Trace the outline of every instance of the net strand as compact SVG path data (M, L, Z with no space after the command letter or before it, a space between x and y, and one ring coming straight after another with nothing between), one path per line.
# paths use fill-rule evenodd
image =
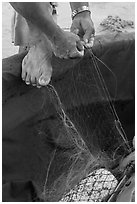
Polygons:
M114 117L114 122L117 129L120 135L124 141L130 153L131 151L130 147L128 143L126 134L122 126L118 116L115 109L113 104L108 90L105 82L100 70L98 65L96 61L96 58L98 61L98 59L91 50L88 49L88 51L91 57L95 68L100 82L107 100L108 100L110 107L111 110ZM101 60L100 60L99 61L105 66L106 66L104 62L103 64Z
M54 103L57 112L59 116L63 122L67 132L69 130L66 128L69 128L73 130L80 139L80 142L82 142L82 147L77 143L77 147L82 150L86 150L89 155L93 157L89 149L86 144L82 138L80 134L70 119L66 114L64 110L63 109L62 104L59 97L57 92L54 87L50 84L46 87L48 87L48 91L49 90L51 95L49 96L53 97L52 100L54 99L53 98L57 100L57 105L56 107L56 103L53 102L55 101L51 101ZM49 164L48 167L45 180L43 192L46 192L46 190L49 174L52 163L55 157L56 151L57 151L57 147L56 147L53 153ZM75 159L73 163L75 166L75 163L77 160L79 156L77 152L77 157ZM60 139L60 134L57 139L57 143ZM72 140L76 143L77 141ZM74 139L76 140L75 137ZM83 149L81 148L83 147ZM74 154L73 156L75 156Z
M85 142L73 123L65 112L57 92L54 87L50 83L47 87L50 92L50 95L53 101L52 101L55 106L55 108L61 120L62 120L66 130L66 132L69 132L71 128L74 131L73 136L73 142L77 143L77 146L79 150L83 150L86 149L86 153L92 157L93 157L90 151ZM126 135L119 120L118 116L116 112L113 104L111 99L106 85L97 63L97 60L103 64L107 69L113 73L105 64L104 62L103 62L94 55L92 51L88 49L88 51L93 62L94 67L96 71L98 78L105 96L109 103L110 109L114 117L114 123L120 135L124 141L124 142L127 146L129 150L130 148L126 139L127 139ZM53 153L49 164L46 176L44 187L44 192L46 192L46 190L49 174L52 163L55 157L56 151L57 151L57 147L56 147ZM71 177L71 170L73 171L75 164L79 158L79 153L76 153L77 157L76 158L74 154L75 159L70 167L70 172L68 175L68 179L70 175ZM79 141L82 142L82 147L79 145ZM59 142L60 138L60 134L57 139ZM75 138L74 132L75 133L78 138ZM95 78L94 76L94 79L96 82ZM64 189L66 188L64 185ZM66 184L68 181L67 179ZM55 101L56 99L56 103Z

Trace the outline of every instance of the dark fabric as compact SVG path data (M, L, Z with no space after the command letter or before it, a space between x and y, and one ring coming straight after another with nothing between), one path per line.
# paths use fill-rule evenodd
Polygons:
M46 176L48 166L56 145L56 139L60 122L57 117L57 114L53 105L47 88L38 89L24 84L20 77L16 77L16 74L12 74L12 71L7 69L5 65L3 67L3 108L2 112L3 126L3 144L2 148L3 166L3 201L14 202L23 202L40 201ZM135 51L134 46L134 34L120 34L118 35L113 35L97 37L93 51L113 72L116 76L117 80L117 94L114 98L115 84L114 78L112 75L100 62L99 65L111 96L115 104L116 109L129 140L132 140L134 133L134 114L135 110L134 105L134 79L135 59L134 55ZM56 89L67 112L75 123L77 127L81 126L83 133L85 133L85 127L90 134L92 124L92 117L88 120L87 115L84 116L84 110L89 113L95 104L99 102L100 98L98 98L93 87L93 91L89 91L90 87L87 86L88 81L89 69L85 67L89 66L89 60L92 64L88 51L86 51L85 57L81 60L75 61L69 64L70 68L64 73L60 74L57 78L53 78L52 82ZM67 156L63 156L61 147L63 143L68 147L67 141L63 141L59 148L59 153L53 168L56 172L56 176L53 171L50 175L50 181L49 185L51 185L53 181L59 174L61 170L58 164L67 159ZM91 138L87 133L87 138L83 139L90 144L94 143L95 138ZM55 65L62 70L65 63L65 61L61 68L59 63ZM86 86L82 82L86 79ZM92 150L93 145L88 147ZM81 113L81 118L78 117Z
M109 92L114 104L123 127L130 142L135 134L134 122L135 120L135 103L134 99L135 93L135 48L134 34L132 33L130 34L124 34L108 35L96 38L95 45L93 48L93 51L99 59L103 61L109 68L113 72L111 72L101 63L97 59L97 62L103 76ZM55 86L64 105L66 109L72 110L74 116L77 111L75 107L80 107L81 114L81 119L83 122L83 116L85 112L90 111L94 104L101 102L106 101L106 99L103 95L99 95L95 86L91 87L91 81L93 78L90 73L94 71L93 61L92 61L87 50L84 59L75 65L74 65L73 69L69 70L57 83L53 83ZM90 129L93 119L92 117L90 122L88 118L89 124L88 130ZM88 140L88 143L91 143L91 140ZM84 106L83 110L80 106ZM99 109L96 107L96 111ZM71 117L75 120L73 116ZM87 115L84 116L87 118ZM82 126L82 130L84 129Z
M37 193L35 188L32 182L30 181L16 181L12 182L9 182L3 183L3 202L32 202L32 201L35 202L40 202L41 200L37 197Z

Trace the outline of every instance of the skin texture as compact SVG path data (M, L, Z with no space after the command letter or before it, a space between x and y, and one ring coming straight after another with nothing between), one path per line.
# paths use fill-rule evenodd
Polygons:
M33 86L35 86L39 87L39 83L44 84L45 85L49 83L52 75L52 69L51 62L52 52L51 45L50 41L46 38L42 38L44 39L40 41L35 45L33 45L30 49L28 53L24 58L22 64L22 78L25 82L26 80L26 84L30 84L30 80ZM42 43L46 41L46 45L45 47L45 43ZM39 78L39 82L38 80Z
M71 28L71 32L75 33L75 34L79 35L80 39L84 41L84 45L88 48L91 48L93 46L94 38L95 31L93 22L90 16L90 12L86 11L81 13L80 13L75 16L72 23Z
M79 35L80 39L84 41L84 45L88 48L91 48L93 45L95 31L93 22L91 18L90 13L89 11L85 11L80 13L75 16L72 22L71 28L71 32L75 33L75 34ZM89 6L88 2L70 2L71 10L74 11L72 10L77 10L79 8L83 6L87 6L87 7Z
M35 26L41 30L48 38L52 43L53 44L55 55L56 53L56 46L59 50L60 48L60 53L63 53L62 52L62 46L59 45L63 43L64 47L63 51L65 50L67 54L67 57L73 56L73 53L76 52L74 55L74 58L77 53L77 57L81 57L82 56L77 48L77 44L81 43L80 42L80 39L75 37L71 32L71 40L72 38L76 46L76 47L70 44L70 41L66 32L65 32L55 23L49 10L50 8L50 6L48 2L26 2L28 3L13 2L15 3L11 3L11 4L16 11L20 13L23 17L29 21ZM58 57L62 58L62 54L58 55ZM83 48L79 51L81 51L85 48L81 47ZM69 53L68 51L69 49Z
M81 13L76 15L73 21L71 28L71 32L66 32L61 29L55 22L51 13L51 5L47 2L12 2L11 4L16 11L20 14L26 19L30 29L30 40L32 47L30 44L30 50L27 55L24 59L22 65L22 78L26 83L27 85L31 84L38 87L42 86L46 86L50 81L52 74L51 58L53 53L58 57L62 59L79 58L83 57L84 53L84 44L87 47L91 47L93 44L93 40L92 35L94 32L94 28L93 23L90 17L89 12L85 11ZM74 2L70 3L72 11L78 8L83 5L89 5L85 2ZM81 42L80 37L82 37L83 43ZM44 37L43 43L40 43Z

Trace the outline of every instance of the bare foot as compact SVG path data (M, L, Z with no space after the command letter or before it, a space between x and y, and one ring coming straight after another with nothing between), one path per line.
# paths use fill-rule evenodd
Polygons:
M51 45L48 39L44 36L44 38L39 41L37 41L37 43L31 47L28 53L24 58L22 62L22 78L26 83L27 85L31 84L34 86L40 87L41 86L45 86L50 82L52 74L52 68L51 64L52 50Z

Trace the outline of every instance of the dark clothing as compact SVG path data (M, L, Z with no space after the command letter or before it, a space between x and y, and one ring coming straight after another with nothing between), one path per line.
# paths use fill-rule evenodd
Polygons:
M49 96L47 88L38 89L27 85L18 77L14 76L11 72L9 60L9 71L4 71L6 64L3 65L3 135L3 191L3 201L14 202L22 202L41 201L41 197L49 163L51 159L54 148L54 141L57 133L58 121L57 114ZM117 81L117 94L114 98L115 82L113 75L98 62L111 96L115 104L118 115L127 134L128 138L131 142L134 135L134 113L135 111L134 102L135 56L134 58L135 51L134 47L135 45L134 34L121 34L97 37L93 51L112 71L116 75ZM84 138L87 143L91 151L96 139L92 137L93 130L91 130L97 121L93 121L96 116L96 111L99 110L95 105L103 99L104 99L103 95L98 98L93 87L87 86L91 79L87 77L91 74L87 68L89 60L92 64L88 52L81 62L73 67L73 63L68 71L55 80L53 78L53 83L64 105L65 109L80 130L83 131ZM50 185L54 180L60 171L59 162L63 162L63 155L60 148L60 156L57 163L55 162L54 170L50 178ZM105 139L102 144L105 151L108 147ZM113 149L114 144L109 142L110 149ZM96 129L96 134L104 135ZM93 152L94 155L98 149L98 145ZM93 113L92 117L88 117L87 114ZM90 111L95 107L94 112Z

